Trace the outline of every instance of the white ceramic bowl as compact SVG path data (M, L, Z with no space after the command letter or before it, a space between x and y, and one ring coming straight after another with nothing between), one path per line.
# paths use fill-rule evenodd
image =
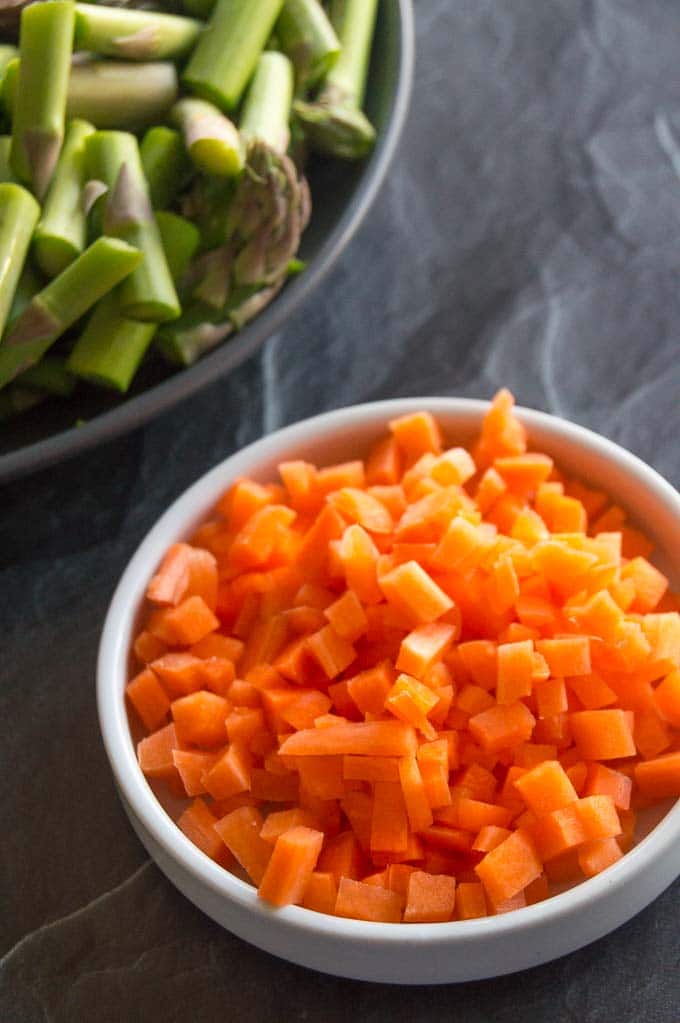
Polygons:
M138 767L124 700L131 643L147 583L169 544L189 535L233 479L245 474L265 482L274 479L278 462L295 456L324 464L362 455L392 417L425 407L441 422L450 443L467 443L477 432L488 403L452 398L420 398L371 403L327 413L278 431L232 456L204 476L171 506L143 541L122 576L106 618L98 661L98 705L103 738L126 811L139 837L168 878L203 911L234 934L275 955L324 972L357 979L408 984L430 984L469 980L513 972L545 962L592 942L628 920L662 892L680 872L680 801L657 824L653 817L641 825L647 835L617 863L599 875L541 903L502 916L459 922L411 925L370 923L332 917L292 906L275 911L258 898L254 889L207 858L183 835L158 802ZM658 544L659 564L669 573L676 588L680 582L680 495L654 471L625 450L583 428L540 412L518 409L534 448L549 452L563 469L609 492Z

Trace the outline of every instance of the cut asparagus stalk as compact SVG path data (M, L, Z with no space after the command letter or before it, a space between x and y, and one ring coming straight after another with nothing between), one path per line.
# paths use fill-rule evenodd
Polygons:
M55 341L102 297L139 265L142 257L138 250L116 238L101 237L34 297L15 322L0 346L0 387L4 385L38 362Z
M11 136L0 136L0 183L14 182L15 180L10 163L11 141Z
M178 83L175 65L169 62L152 62L141 64L107 61L94 61L72 67L68 88L67 113L69 117L87 120L100 129L113 128L136 130L165 119L178 94Z
M232 111L238 104L282 7L283 0L258 0L257 5L250 0L218 0L207 28L201 36L183 75L183 80L188 88L202 98L210 101L226 111Z
M75 8L73 0L51 0L51 2L31 4L22 11L20 35L20 60L19 75L13 112L12 149L11 158L14 171L19 180L30 185L39 199L45 195L57 162L63 138L65 109L72 48Z
M176 286L180 284L200 244L200 233L197 227L191 222L175 213L167 211L158 211L156 217L166 258L171 275Z
M35 365L31 367L19 376L16 381L16 386L25 386L44 391L49 394L65 397L69 396L74 390L76 381L67 368L65 360L59 356L47 355Z
M285 153L288 148L290 137L289 122L293 93L293 70L290 60L283 54L273 51L264 51L258 59L257 66L244 101L240 122L241 137L246 141L257 139L265 143L278 153Z
M142 61L184 58L193 49L203 27L201 21L176 15L126 8L102 6L97 4L76 3L74 46L78 49L105 56L136 61Z
M340 53L340 41L326 13L319 0L284 0L283 7L276 24L276 30L281 48L291 59L295 67L299 87L304 90L312 87L325 77L329 70L336 62Z
M205 21L210 18L215 6L215 0L183 0L182 7L186 15Z
M312 147L325 154L346 159L359 159L371 149L375 139L375 130L361 109L363 101L376 17L378 0L333 0L331 7L331 20L338 34L342 47L340 55L327 75L321 92L314 103L297 100L294 104L294 112L301 122Z
M95 130L90 123L80 120L72 120L68 126L63 147L34 237L34 253L36 261L45 274L50 277L56 276L83 251L86 243L86 216L82 204L82 193L84 170L85 141Z
M157 328L157 324L152 322L141 322L122 316L119 310L119 300L117 291L113 291L103 298L96 306L68 358L67 368L73 375L124 393L127 391Z
M19 51L16 46L9 44L0 44L0 91L1 93L7 67L12 61L18 58Z
M4 328L24 264L32 235L40 213L40 209L34 197L20 185L12 183L2 183L0 187L0 337Z
M8 329L10 328L35 296L41 289L42 283L30 263L26 261L16 286L7 320Z
M17 55L9 61L4 70L2 80L0 84L0 96L5 117L11 124L20 66L20 60Z
M144 257L119 291L121 313L132 319L159 322L173 319L180 315L180 306L165 256L158 227L152 209L139 153L137 139L129 133L112 131L96 132L88 138L86 158L89 176L104 183L109 188L104 200L103 227L105 233L124 240L138 248Z
M154 209L161 210L169 207L185 177L188 164L182 138L178 131L163 126L154 126L147 131L140 144L140 155L145 176L147 180L151 202Z
M234 331L234 325L222 314L216 315L214 310L200 303L195 303L186 310L178 320L161 328L156 339L156 347L167 360L176 365L185 366L191 365L207 352L219 344Z
M243 148L237 127L211 103L200 99L185 98L181 100L173 106L172 117L182 131L187 152L195 166L203 172L223 177L234 177L240 173L244 164Z

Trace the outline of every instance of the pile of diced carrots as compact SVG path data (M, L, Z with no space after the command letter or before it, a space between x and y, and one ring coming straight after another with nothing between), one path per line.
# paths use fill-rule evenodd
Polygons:
M616 862L633 845L637 810L680 793L680 603L650 559L651 546L604 493L563 476L547 454L532 451L507 390L496 395L472 450L445 444L437 424L427 411L395 419L364 459L322 468L295 459L279 465L281 482L235 481L188 542L173 544L148 586L142 629L134 642L135 673L127 688L128 702L149 734L138 745L139 765L148 779L187 799L177 825L207 856L252 882L267 902L376 922L443 922L501 913L545 899L560 886L593 876Z

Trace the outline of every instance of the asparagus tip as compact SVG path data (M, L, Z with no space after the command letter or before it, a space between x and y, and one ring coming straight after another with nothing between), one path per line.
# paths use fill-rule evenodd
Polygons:
M314 103L297 100L294 104L294 113L303 125L310 142L315 149L324 154L350 160L364 158L372 147L376 136L375 130L361 110L340 104Z

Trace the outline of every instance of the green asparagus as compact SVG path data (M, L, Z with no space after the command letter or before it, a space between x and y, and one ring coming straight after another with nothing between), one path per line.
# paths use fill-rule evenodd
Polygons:
M178 131L162 126L156 126L149 129L144 135L140 144L140 155L145 176L147 180L151 202L154 209L163 210L170 206L187 173L188 163L182 138Z
M319 0L284 0L284 4L276 24L276 31L281 48L291 59L295 67L299 86L303 89L311 88L320 80L324 78L337 61L341 50L340 41L324 9Z
M290 139L289 121L293 92L293 70L290 60L283 54L272 51L265 51L260 56L245 98L240 120L240 135L246 142L252 139L258 139L266 143L276 152L285 153L288 148Z
M234 124L211 103L200 99L184 98L173 107L172 116L181 129L186 149L192 161L197 168L205 173L226 177L234 177L240 173L244 164L243 147L239 133Z
M73 375L124 393L128 390L133 378L157 328L157 324L152 322L141 322L122 316L120 310L120 299L114 290L103 298L96 306L68 358L67 368Z
M136 61L179 59L187 56L195 45L203 28L202 22L193 19L170 14L77 2L75 10L75 48L104 56Z
M2 334L24 264L31 239L40 212L38 204L31 194L20 185L12 183L2 183L0 187L0 337Z

